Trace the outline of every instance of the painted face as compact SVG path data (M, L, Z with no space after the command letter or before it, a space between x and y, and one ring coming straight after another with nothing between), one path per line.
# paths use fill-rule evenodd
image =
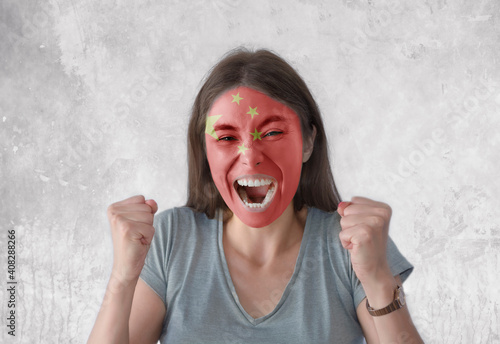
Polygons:
M224 200L233 213L244 223L250 227L259 228L269 225L281 215L293 199L299 184L303 157L303 145L300 121L296 113L285 105L253 89L246 87L239 87L223 94L215 101L208 115L206 125L206 141L207 157L214 182Z

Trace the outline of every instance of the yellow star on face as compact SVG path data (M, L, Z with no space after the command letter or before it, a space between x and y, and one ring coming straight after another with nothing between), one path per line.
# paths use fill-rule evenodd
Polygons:
M240 105L239 101L245 98L241 98L239 95L239 91L236 95L232 95L233 99L232 102L237 102L238 105Z
M241 146L237 146L238 148L238 154L243 153L241 154L245 155L245 151L249 149L245 147L244 144L244 142Z
M261 140L261 136L259 136L263 133L262 132L258 132L256 128L254 133L250 133L253 137L253 141L255 141L257 139Z
M252 120L254 116L255 115L259 115L256 110L257 110L257 107L256 107L252 109L249 105L249 109L251 109L246 113L249 114L252 116Z
M214 124L222 115L218 115L214 116L207 116L206 121L206 126L205 133L208 134L218 140L219 139L217 135L213 126Z

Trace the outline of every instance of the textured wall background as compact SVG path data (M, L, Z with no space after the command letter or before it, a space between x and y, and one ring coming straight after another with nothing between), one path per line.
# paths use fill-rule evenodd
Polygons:
M186 179L186 132L189 110L205 73L226 51L240 45L271 48L290 61L307 81L321 107L329 134L334 174L343 199L358 195L390 203L394 211L390 232L400 249L417 268L405 285L414 320L427 343L500 343L499 211L500 5L496 0L471 1L421 0L409 2L395 0L283 1L159 1L101 0L28 2L1 0L0 66L1 254L1 343L85 343L103 297L112 262L112 244L106 216L107 205L138 193L157 200L161 210L184 203ZM7 336L7 229L16 231L17 267L17 337Z

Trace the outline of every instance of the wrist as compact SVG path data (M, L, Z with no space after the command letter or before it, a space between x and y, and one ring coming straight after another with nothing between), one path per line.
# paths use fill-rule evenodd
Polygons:
M366 280L361 282L367 298L371 307L377 309L385 307L393 301L394 297L394 292L398 285L395 279L390 272L381 275L375 279Z
M135 275L131 276L129 274L125 273L121 270L114 267L113 267L109 280L109 284L115 286L114 289L126 289L130 287L135 288L135 286L139 278L139 275Z
M398 285L394 292L394 297L392 302L385 307L378 309L371 307L368 300L366 302L366 307L370 315L375 316L383 316L393 312L402 308L406 305L406 302L403 287Z
M116 273L112 273L108 282L105 295L101 307L101 309L111 308L123 310L125 308L129 313L132 302L134 293L138 278L136 280L128 281L123 280L117 277Z

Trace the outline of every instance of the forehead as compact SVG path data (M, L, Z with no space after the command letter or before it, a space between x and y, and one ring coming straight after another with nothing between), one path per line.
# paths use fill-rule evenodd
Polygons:
M241 119L260 122L271 116L278 118L280 117L284 120L299 119L294 111L284 104L270 97L263 93L248 87L241 86L225 92L216 99L209 112L208 116L217 115L222 115L221 122L230 121L236 119L243 120Z

